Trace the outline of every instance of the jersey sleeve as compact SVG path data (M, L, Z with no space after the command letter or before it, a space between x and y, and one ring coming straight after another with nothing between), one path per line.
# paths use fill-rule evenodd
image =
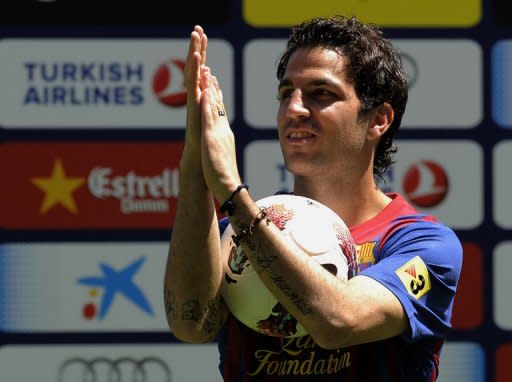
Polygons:
M389 289L400 301L409 319L410 329L404 336L406 340L414 341L427 337L444 337L451 328L451 316L456 289L462 266L462 247L460 241L452 230L439 222L425 221L418 221L401 227L379 244L380 250L375 265L365 269L360 274L371 277Z
M230 223L228 218L227 217L223 217L218 221L219 227L220 235L222 235L229 224Z

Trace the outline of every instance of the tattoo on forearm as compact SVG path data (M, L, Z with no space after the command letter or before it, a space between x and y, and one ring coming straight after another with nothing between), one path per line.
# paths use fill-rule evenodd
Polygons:
M273 256L257 254L259 255L256 257L256 261L259 268L263 271L269 269L274 262L277 258L277 256Z
M253 260L260 271L269 271L271 279L274 283L290 300L299 310L303 314L311 314L313 311L312 306L297 293L293 291L284 278L272 272L271 267L277 258L277 255L273 255L263 249L260 242L249 237L245 237L243 243L245 248L244 249L252 253L251 259ZM236 225L238 232L242 231L247 228L237 220Z
M169 321L175 321L177 318L177 313L176 298L175 296L170 289L166 288L164 298L164 303L165 307L166 315Z
M200 321L203 313L198 300L190 300L182 304L182 320Z
M252 252L255 256L255 260L256 264L255 265L262 271L269 269L276 259L278 257L274 255L270 255L261 249L260 243L256 240L252 240L248 239L246 242L247 249Z
M245 237L243 243L246 251L251 252L255 257L255 265L262 271L267 270L272 264L276 260L277 256L272 256L268 254L268 252L263 250L260 242L251 237ZM238 232L247 229L246 225L242 224L238 221L235 222Z
M279 289L292 301L302 314L312 314L312 308L300 295L293 291L290 287L282 277L277 275L272 275L271 278L272 280Z
M211 300L208 302L208 306L206 310L205 315L204 326L203 324L204 330L208 333L214 333L219 326L222 318L221 314L220 303L220 297Z
M207 301L207 307L203 309L198 300L190 300L182 304L182 319L194 321L202 324L202 327L205 332L209 334L215 333L219 326L222 319L220 305L220 297Z

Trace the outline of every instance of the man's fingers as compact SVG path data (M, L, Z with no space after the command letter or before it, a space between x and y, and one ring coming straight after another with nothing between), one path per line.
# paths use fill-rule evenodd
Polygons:
M226 112L223 100L222 92L219 85L217 78L211 74L210 68L206 66L202 66L201 71L201 89L203 90L205 103L208 105L208 110L210 114L214 121L221 117L226 117Z
M217 77L212 75L211 77L210 75L210 82L211 86L214 91L215 95L215 101L217 113L219 117L225 117L226 113L225 106L223 102L223 96Z
M223 94L219 84L218 80L216 76L212 76L212 82L215 89L217 93L217 98L219 102L223 104Z
M200 64L203 65L206 63L206 52L208 39L206 34L203 29L200 25L196 25L191 35L191 43L189 46L189 55L195 52L200 52L201 60Z
M205 65L206 63L206 53L208 41L207 35L204 32L201 39L200 51L201 57L201 65Z

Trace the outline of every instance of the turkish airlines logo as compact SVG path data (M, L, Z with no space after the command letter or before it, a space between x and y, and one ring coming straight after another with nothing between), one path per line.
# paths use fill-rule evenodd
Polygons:
M403 180L403 190L408 199L416 206L426 208L431 208L436 206L442 202L448 194L449 188L449 183L447 174L441 165L435 162L427 160L423 160L410 166L405 173Z
M186 92L184 74L185 62L182 60L172 59L165 62L159 66L154 75L152 85L153 91L159 102L168 107L183 107L186 103Z

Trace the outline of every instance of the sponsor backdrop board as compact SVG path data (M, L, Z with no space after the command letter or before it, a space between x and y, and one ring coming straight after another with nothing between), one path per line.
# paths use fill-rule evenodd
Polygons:
M0 91L0 124L13 128L58 128L83 127L92 129L142 127L183 129L185 122L185 108L186 97L183 87L184 77L184 60L188 45L186 39L81 39L77 40L61 39L13 39L3 39L0 44L0 61L3 67L0 73L0 81L3 85ZM231 45L226 41L212 38L209 42L208 60L223 86L223 93L227 109L233 110L233 55Z
M197 345L183 344L152 345L144 344L114 345L45 345L29 346L23 345L5 346L0 349L0 368L2 372L2 377L9 376L8 382L47 381L73 382L126 381L150 382L167 381L180 381L187 382L198 381L221 382L220 374L216 373L218 356L216 344ZM191 364L200 365L200 367L190 367Z
M0 226L9 229L114 229L118 228L133 229L170 228L174 216L179 184L179 162L184 142L180 140L173 142L83 142L35 142L6 142L0 145L0 159L10 165L0 167L0 176L8 180L0 190Z
M0 246L0 287L1 291L0 310L0 330L6 332L88 332L165 331L167 326L163 304L163 293L161 273L165 266L166 243L136 242L125 243L121 242L94 243L88 242L55 243L7 243Z
M452 129L473 129L481 123L483 115L483 100L482 96L483 78L483 62L482 49L478 43L469 39L392 39L400 52L409 81L409 98L401 129L443 129L448 126ZM253 39L246 44L244 52L244 116L251 127L265 129L274 129L278 103L276 97L270 97L269 94L277 94L276 60L284 45L286 40Z
M277 104L276 66L291 24L310 16L342 13L381 25L399 49L410 83L409 103L398 138L398 163L378 181L384 190L401 192L417 209L433 214L456 230L463 243L465 257L453 317L453 328L442 356L439 382L469 381L508 382L512 379L512 317L509 272L512 255L512 171L512 23L507 1L470 0L413 2L403 0L379 1L273 1L264 0L218 1L198 8L191 3L163 12L170 5L156 0L113 11L97 0L88 3L87 9L72 8L63 1L20 0L14 5L0 7L0 379L4 381L73 380L105 359L107 367L129 372L118 380L132 380L145 371L159 380L186 381L218 379L216 346L192 347L177 340L167 328L163 311L161 283L179 190L179 162L183 147L185 116L184 64L189 34L195 23L203 23L209 36L208 60L222 84L226 108L237 139L241 173L255 199L294 188L292 176L284 167L275 129Z

